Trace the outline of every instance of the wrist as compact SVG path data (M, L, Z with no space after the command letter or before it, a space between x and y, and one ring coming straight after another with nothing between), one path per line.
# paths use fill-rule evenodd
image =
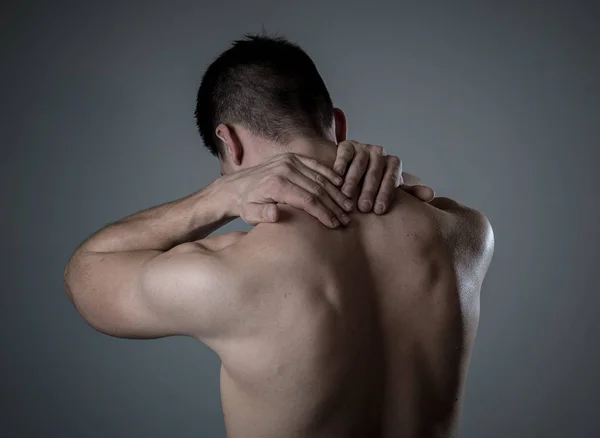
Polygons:
M230 179L226 176L222 176L210 184L205 188L204 199L205 200L200 202L206 202L213 207L210 209L214 212L216 220L232 220L240 216L238 201L238 195Z
M190 212L188 227L191 234L188 236L187 241L202 239L206 237L211 233L229 222L235 218L229 205L229 201L220 185L213 182L202 189L190 195L186 199L187 207Z

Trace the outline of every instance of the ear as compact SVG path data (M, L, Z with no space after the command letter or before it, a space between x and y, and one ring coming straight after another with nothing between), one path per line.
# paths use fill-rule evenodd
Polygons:
M347 138L347 122L346 117L343 111L338 108L334 108L333 112L334 114L334 119L335 137L336 143L344 142Z
M243 158L243 148L241 142L232 127L222 123L217 126L215 130L216 136L222 141L224 154L229 156L235 165L240 166ZM225 156L221 159L226 160Z

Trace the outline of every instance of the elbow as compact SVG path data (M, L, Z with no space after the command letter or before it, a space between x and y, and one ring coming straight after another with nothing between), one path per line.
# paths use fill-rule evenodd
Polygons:
M73 268L72 266L73 258L71 258L66 267L63 274L63 284L65 292L69 300L74 303L73 288Z
M64 272L63 279L65 292L75 309L86 323L96 331L110 336L123 337L131 317L126 311L126 303L129 298L117 293L113 290L99 287L98 282L94 283L93 278L97 276L88 260L83 254L79 255L75 254L68 264Z
M71 302L75 304L83 288L84 290L82 279L86 277L85 271L89 269L85 261L85 254L79 247L72 255L67 264L63 273L63 284L66 295Z
M64 286L66 295L73 305L75 309L86 323L91 327L97 331L108 334L109 331L106 327L105 321L103 320L102 315L98 313L98 309L95 309L94 303L90 302L90 297L85 294L85 291L83 291L74 284L74 282L67 277L65 277Z
M86 291L90 286L86 287L82 279L85 278L85 274L83 274L84 268L77 254L74 254L65 269L63 276L63 283L66 296L74 306L77 311L88 324L96 330L100 330L100 325L92 310L94 308L89 301L89 297Z

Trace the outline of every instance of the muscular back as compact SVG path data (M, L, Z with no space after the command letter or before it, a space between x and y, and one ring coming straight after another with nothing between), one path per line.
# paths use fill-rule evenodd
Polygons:
M222 359L221 388L228 437L419 437L452 436L456 434L465 375L478 321L480 284L490 259L493 236L484 217L451 201L438 201L437 207L422 203L399 189L394 207L387 215L354 214L351 226L341 230L329 230L302 211L284 207L281 223L260 225L247 234L241 233L205 240L205 245L233 260L243 285L235 301L240 317L229 337L206 342Z

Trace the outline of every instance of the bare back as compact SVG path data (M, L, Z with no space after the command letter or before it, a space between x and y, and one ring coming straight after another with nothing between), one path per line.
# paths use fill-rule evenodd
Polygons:
M487 264L480 252L470 249L469 244L474 232L468 214L458 220L461 211L446 212L424 203L399 190L394 207L385 215L353 214L353 224L342 230L328 230L302 211L284 208L285 218L278 224L261 224L248 233L216 238L228 240L222 251L235 260L244 281L244 290L239 292L239 324L233 336L210 345L222 359L221 388L228 437L419 437L454 436L457 432L464 381L479 316L479 289Z

